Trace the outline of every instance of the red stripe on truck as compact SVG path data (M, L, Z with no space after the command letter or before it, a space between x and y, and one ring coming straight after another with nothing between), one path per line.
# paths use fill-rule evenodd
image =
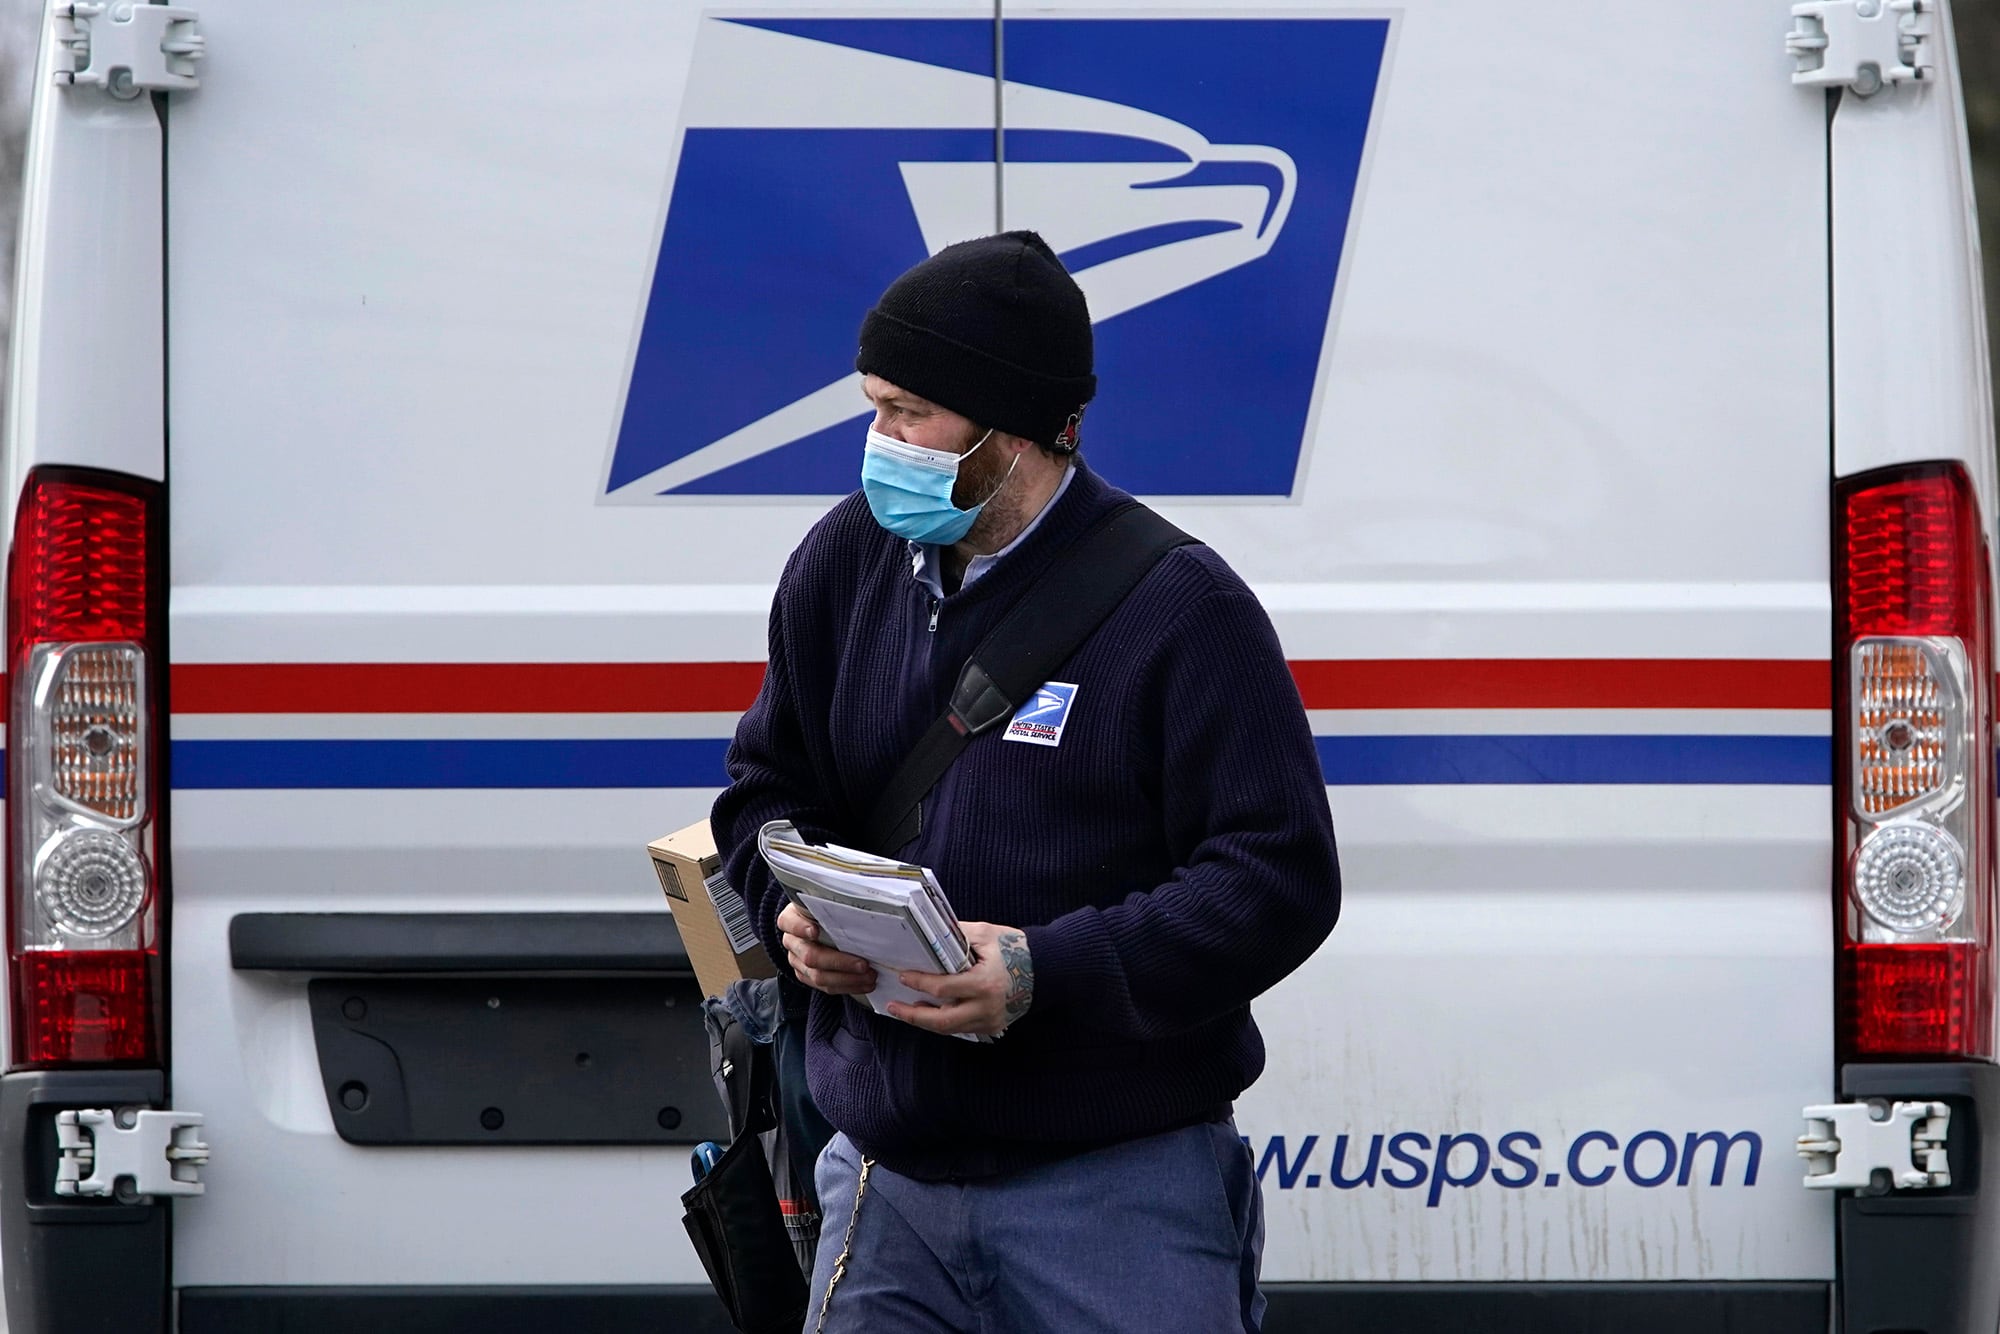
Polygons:
M521 713L736 712L749 706L762 679L762 662L718 663L326 664L181 664L172 669L173 710L185 714L352 713ZM1827 661L1702 659L1426 659L1422 660L1304 660L1290 664L1305 704L1310 709L1752 709L1827 710L1831 699L1830 665Z
M1431 659L1294 661L1291 666L1308 709L1751 709L1828 710L1831 706L1831 670L1826 660L1642 659Z
M737 712L749 707L765 671L763 662L738 663L306 664L182 664L172 668L172 710L188 714L345 713L522 713Z

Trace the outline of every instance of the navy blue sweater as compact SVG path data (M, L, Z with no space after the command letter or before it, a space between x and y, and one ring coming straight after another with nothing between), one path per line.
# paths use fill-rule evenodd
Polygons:
M1007 741L1002 727L973 740L923 804L921 834L904 849L873 849L932 866L960 917L1026 929L1034 976L1032 1009L995 1045L925 1034L852 1001L815 994L808 1025L808 1081L817 1106L864 1151L904 1174L929 1178L984 1175L1226 1114L1231 1101L1261 1074L1265 1053L1249 1002L1308 958L1338 917L1339 873L1325 787L1301 701L1266 613L1234 572L1207 546L1171 552L1051 679L1077 686L1057 747ZM855 846L872 799L946 702L963 660L1052 558L1125 494L1083 470L1033 533L978 581L936 605L912 575L907 545L879 528L858 493L839 504L810 531L785 568L770 615L768 672L727 756L731 785L714 806L713 828L731 880L747 895L764 943L784 967L775 921L785 898L756 853L755 833L767 819L790 818L808 837Z

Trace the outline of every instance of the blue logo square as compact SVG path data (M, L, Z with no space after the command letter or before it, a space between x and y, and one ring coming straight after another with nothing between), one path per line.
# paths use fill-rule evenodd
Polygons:
M1100 394L1083 423L1082 445L1096 468L1117 485L1151 496L1289 497L1301 478L1336 286L1389 28L1388 18L1008 18L1003 24L1005 125L995 125L994 22L974 19L729 19L702 18L660 247L604 492L622 501L681 496L834 496L855 489L866 413L852 361L860 319L901 271L946 244L1004 226L1041 230L1084 288L1094 314Z

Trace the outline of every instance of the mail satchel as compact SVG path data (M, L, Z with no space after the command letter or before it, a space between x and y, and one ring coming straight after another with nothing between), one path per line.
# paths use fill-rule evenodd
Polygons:
M773 1054L770 1047L755 1043L735 1024L725 1031L724 1060L732 1075L749 1081L743 1122L733 1125L734 1138L712 1168L682 1198L689 1238L731 1320L740 1334L795 1334L803 1325L808 1297L806 1278L785 1223L760 1136L778 1123L771 1102Z

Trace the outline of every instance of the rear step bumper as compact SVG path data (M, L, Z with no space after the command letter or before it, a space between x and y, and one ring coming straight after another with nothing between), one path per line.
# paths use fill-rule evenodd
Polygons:
M1828 1285L1823 1283L1267 1285L1270 1304L1264 1334L1318 1334L1333 1330L1411 1334L1611 1334L1827 1334ZM180 1334L347 1334L364 1329L376 1334L413 1334L417 1331L476 1330L483 1334L623 1334L643 1328L685 1334L732 1334L722 1307L705 1285L644 1288L209 1288L181 1292Z
M1992 1334L2000 1325L2000 1183L1987 1188L1982 1181L1982 1146L1992 1127L2000 1126L2000 1066L1982 1062L1849 1065L1842 1070L1841 1087L1844 1098L1936 1099L1951 1105L1952 1119L1947 1148L1954 1185L1943 1191L1899 1193L1876 1197L1843 1196L1839 1202L1840 1329L1846 1334Z
M157 1107L164 1102L165 1078L158 1070L108 1070L104 1071L23 1071L0 1076L0 1271L5 1277L6 1326L17 1334L85 1334L114 1330L124 1334L153 1334L167 1330L169 1216L167 1204L61 1198L52 1192L59 1160L54 1120L61 1109L128 1106Z

